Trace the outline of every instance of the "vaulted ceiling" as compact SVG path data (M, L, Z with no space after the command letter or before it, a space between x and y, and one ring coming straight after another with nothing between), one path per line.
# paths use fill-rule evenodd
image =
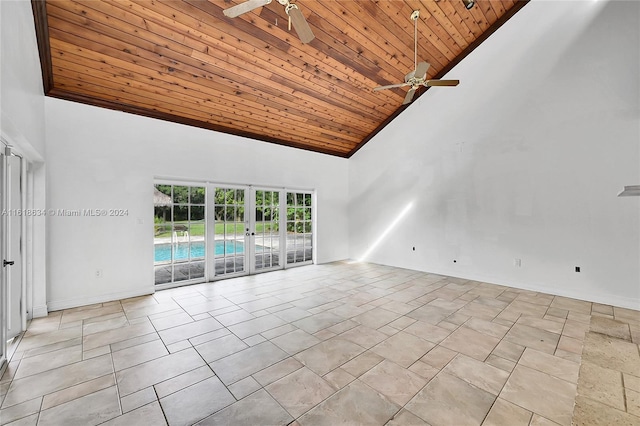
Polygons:
M299 0L295 2L316 37L306 44L299 39L294 28L289 30L284 6L276 1L235 18L225 17L223 10L243 2L236 0L32 0L46 95L343 157L349 157L407 107L402 105L407 87L373 92L373 87L404 82L405 75L414 70L414 22L410 18L412 11L418 10L418 61L431 63L426 78L440 78L526 4L527 0L480 0L468 11L461 0ZM430 94L423 86L414 97ZM456 90L437 87L429 90Z

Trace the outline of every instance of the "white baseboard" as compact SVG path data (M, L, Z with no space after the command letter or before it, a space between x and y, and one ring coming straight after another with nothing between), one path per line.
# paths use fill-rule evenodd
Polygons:
M103 303L118 300L145 295L152 294L156 291L154 286L151 286L144 289L138 289L133 291L129 291L105 294L91 297L83 297L71 299L53 301L49 301L47 305L50 312L99 303Z
M48 314L48 307L45 303L45 305L37 306L33 307L32 312L32 318L46 317Z
M568 291L558 287L552 287L541 285L533 285L529 283L514 281L505 282L494 277L484 276L481 274L471 274L468 276L463 276L459 274L453 274L449 272L428 271L426 272L444 276L455 277L476 281L483 282L525 290L543 293L580 300L636 310L640 310L640 299L634 298L628 298L610 294L596 293L582 291L578 292L569 290Z

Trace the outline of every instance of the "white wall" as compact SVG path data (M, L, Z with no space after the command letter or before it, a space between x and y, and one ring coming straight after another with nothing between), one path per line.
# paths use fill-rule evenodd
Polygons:
M49 306L51 310L145 293L153 291L153 177L189 179L216 182L317 189L318 263L348 258L347 223L347 160L161 121L50 98L46 98L48 209L129 209L128 217L48 217L49 259L48 280ZM103 278L95 278L95 269L103 269Z
M350 218L350 254L352 258L524 288L640 309L640 197L616 198L624 185L640 184L640 2L574 2L536 1L530 3L447 75L462 80L457 88L433 88L418 100L354 156L349 162ZM378 246L376 240L409 204L408 210ZM513 264L517 257L523 262L520 268Z
M43 209L45 205L44 177L45 131L44 104L44 94L31 3L24 0L20 1L2 0L0 4L0 133L2 140L30 162L30 172L28 190L29 203L26 207L33 209ZM44 217L28 218L26 244L28 264L27 283L28 294L27 307L30 315L42 316L47 314L46 299L46 272L45 221Z
M1 123L0 128L4 137L8 138L33 160L41 160L44 153L44 109L42 77L35 35L35 30L30 1L2 0L0 4L0 77L1 82L0 91Z

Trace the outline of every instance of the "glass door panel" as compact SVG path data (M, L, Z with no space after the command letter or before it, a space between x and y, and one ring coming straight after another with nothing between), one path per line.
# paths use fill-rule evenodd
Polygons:
M154 189L154 252L155 284L167 284L185 281L204 281L205 273L206 243L205 186L173 185L155 184Z
M286 209L287 213L286 224L287 229L286 246L286 252L287 264L293 264L308 263L312 262L312 254L313 250L312 243L312 194L300 192L287 192L287 204Z
M216 187L214 201L215 252L214 259L215 276L234 274L242 274L247 271L245 249L246 238L245 189L230 187Z
M253 250L254 266L253 270L257 272L281 268L281 251L280 212L280 192L271 190L255 190L254 227Z

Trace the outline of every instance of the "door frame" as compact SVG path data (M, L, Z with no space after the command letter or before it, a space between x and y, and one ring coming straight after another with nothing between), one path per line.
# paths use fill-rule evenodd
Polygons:
M19 224L20 242L17 254L12 253L10 249L11 243L10 239L12 232L9 222L13 214L3 214L0 220L1 235L0 246L0 258L6 260L9 256L13 258L20 257L20 303L18 308L20 312L20 322L18 326L19 332L12 337L18 337L26 330L28 313L27 306L27 274L28 270L27 247L27 213L31 212L26 208L28 200L27 187L27 179L32 177L28 162L22 154L4 141L0 139L0 168L2 191L0 195L0 210L5 210L7 206L12 210L19 211L20 220ZM0 371L4 369L4 365L9 359L7 340L8 336L8 324L9 320L8 313L10 301L8 289L12 272L3 265L0 274ZM9 157L19 158L20 173L17 187L20 193L20 205L16 208L8 199L12 194L12 179L9 175L10 169L7 161Z

